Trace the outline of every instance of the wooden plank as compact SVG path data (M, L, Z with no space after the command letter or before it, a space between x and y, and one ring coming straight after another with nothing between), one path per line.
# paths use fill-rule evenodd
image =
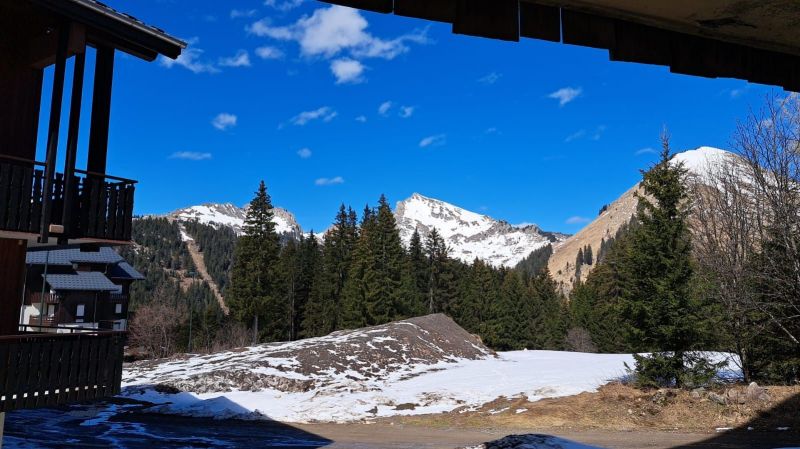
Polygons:
M610 60L615 61L622 61L662 65L670 65L674 46L677 42L678 34L651 27L629 22L616 21L615 26L615 35L614 44L609 52Z
M519 0L493 0L489 2L485 0L457 0L456 14L452 29L453 33L510 41L519 41L520 32L519 27Z
M98 349L100 363L98 364L96 382L98 389L98 397L106 397L110 396L111 388L110 389L111 384L108 376L109 372L109 363L114 360L109 356L110 340L109 338L100 338L99 341L99 351Z
M88 344L89 342L89 354L88 363L84 370L87 372L87 376L86 385L90 388L87 392L87 398L97 398L97 392L96 388L99 363L99 341L97 337L89 337Z
M74 336L68 341L71 347L70 364L69 374L67 383L69 390L65 396L63 401L74 401L78 399L78 392L81 352L81 348L80 341L77 336Z
M97 236L98 224L98 216L101 181L95 177L88 180L90 186L89 193L88 226L86 233L83 237L93 237Z
M545 40L555 42L561 42L561 17L560 8L549 6L536 4L523 1L520 4L520 36L530 38Z
M42 170L34 169L34 180L31 219L31 227L29 228L29 232L39 232L42 217L43 195L43 186L44 174Z
M6 383L10 370L9 368L13 366L9 360L9 350L10 344L7 342L0 342L0 367L3 367L0 370L0 411L5 409L3 407L6 401L1 399L8 394Z
M108 199L108 184L104 182L100 182L100 188L98 217L97 232L97 236L103 238L108 238L107 227Z
M561 8L562 33L563 43L584 46L595 48L610 49L615 46L615 31L614 20L602 17Z
M22 200L23 167L13 164L11 172L11 181L9 190L7 222L5 228L12 230L20 230L19 215L19 211L21 206Z
M367 10L382 13L391 13L393 8L393 0L325 0L329 3L345 6L353 8Z
M131 229L133 216L134 202L134 198L135 188L133 184L125 186L126 193L124 213L123 220L124 229L123 236L123 240L131 240Z
M88 378L90 351L91 347L90 342L86 341L85 336L80 336L78 343L80 351L78 375L76 386L78 387L77 400L82 401L87 398L86 394L87 392L85 388L88 382Z
M395 0L394 5L394 13L397 15L424 19L442 22L453 23L456 16L456 0L427 0L423 1L417 0Z
M50 372L53 368L52 359L53 343L52 338L42 340L42 349L36 376L36 383L34 391L38 394L35 395L33 407L37 408L42 407L46 404L47 397L46 394L50 388L49 380Z
M109 202L108 211L107 236L111 239L117 238L120 234L117 229L117 217L119 213L119 203L118 203L120 188L119 184L109 185Z
M50 361L51 365L48 375L47 383L49 392L45 402L45 406L55 406L58 402L59 393L57 390L61 389L62 385L59 383L61 371L69 368L64 358L64 345L62 339L55 339L52 344L52 349Z
M10 203L9 199L9 195L11 180L11 164L4 163L0 163L0 226L4 226L8 215L8 211Z
M20 229L26 231L30 229L31 210L32 192L32 183L33 169L26 167L24 171L21 200L22 202L20 210Z
M14 402L14 408L23 408L25 403L25 393L27 389L27 379L29 372L31 353L31 346L30 342L27 338L18 348L19 356L17 363L18 371L13 388L13 390L17 396Z

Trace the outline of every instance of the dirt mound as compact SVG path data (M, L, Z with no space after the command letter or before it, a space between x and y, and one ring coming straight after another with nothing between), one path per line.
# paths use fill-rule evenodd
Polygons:
M169 359L133 363L125 372L124 383L130 385L155 385L200 393L238 391L258 391L266 389L295 392L312 390L323 387L355 389L368 389L371 380L404 380L432 370L440 369L440 365L463 360L474 360L496 356L478 338L470 334L445 315L435 314L361 329L335 332L328 336L284 343L269 344L201 356L182 356Z

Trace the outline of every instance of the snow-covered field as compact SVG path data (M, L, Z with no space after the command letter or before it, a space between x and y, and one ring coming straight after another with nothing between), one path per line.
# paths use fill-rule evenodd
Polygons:
M350 374L342 373L328 385L306 391L286 392L273 387L257 391L241 391L167 394L157 392L152 388L136 388L172 376L163 370L142 378L134 379L126 372L123 395L159 404L153 411L217 418L257 418L261 416L285 422L354 421L378 417L446 412L462 407L474 408L503 396L508 397L525 396L532 400L571 395L594 390L600 386L625 374L624 362L632 363L631 355L611 355L540 351L517 351L477 360L466 359L414 367L402 373L373 379L359 380ZM184 362L189 374L198 364L198 359L189 359ZM287 378L309 379L313 377L293 374Z
M208 355L182 356L167 360L138 362L125 368L122 396L154 403L153 412L215 418L270 419L285 422L350 422L390 416L428 414L476 409L501 397L535 400L572 395L590 391L626 375L626 364L633 366L633 356L547 351L521 351L494 353L449 318L440 313L358 330L337 332L328 336L285 343L268 344Z

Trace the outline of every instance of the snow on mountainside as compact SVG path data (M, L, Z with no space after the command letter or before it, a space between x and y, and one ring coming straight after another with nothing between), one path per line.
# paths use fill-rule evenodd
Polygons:
M570 291L575 280L576 269L575 262L578 251L588 245L592 247L595 252L599 250L602 240L612 238L621 226L629 222L631 217L635 214L638 201L636 194L641 193L638 182L614 201L606 205L605 209L590 223L580 231L555 248L548 264L549 270L554 279L563 291ZM682 162L691 178L701 181L709 181L709 172L712 167L736 157L733 153L717 148L705 146L682 152L673 156L672 163ZM584 264L581 268L581 279L585 280L595 265L589 266Z
M470 262L477 257L495 266L513 267L533 251L548 244L563 241L567 236L560 234L544 232L538 226L532 225L517 227L505 222L458 207L451 204L415 193L409 198L398 203L395 212L401 237L406 245L411 240L414 230L418 230L423 239L435 228L445 240L450 250L450 255L463 261Z
M202 205L193 206L177 210L167 214L167 217L181 221L187 221L196 220L202 223L214 226L227 226L232 228L238 233L242 232L246 213L246 209L230 203L207 203ZM288 237L298 237L303 232L292 213L282 208L273 209L275 223L278 234Z
M477 257L495 266L513 267L533 251L550 243L557 243L567 239L567 235L543 231L535 225L515 226L506 222L460 208L451 204L414 193L410 198L398 203L395 212L402 240L407 246L415 229L419 231L423 240L434 227L443 236L450 250L450 255L466 262L471 262ZM228 203L207 203L170 212L166 217L182 221L196 220L216 226L228 226L241 233L247 209ZM276 230L282 235L296 237L303 233L293 214L284 209L274 208Z
M529 351L495 353L445 315L437 314L367 328L338 332L322 337L283 343L273 343L205 355L185 355L167 359L142 361L127 365L123 373L123 397L153 403L148 412L217 418L271 419L286 422L349 422L381 417L447 412L458 408L473 410L500 397L536 399L571 395L594 390L607 382L625 374L625 363L633 363L633 356Z

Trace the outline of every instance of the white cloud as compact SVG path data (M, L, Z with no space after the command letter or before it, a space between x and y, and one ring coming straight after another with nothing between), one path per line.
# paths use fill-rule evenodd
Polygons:
M160 65L167 68L171 68L175 66L183 67L196 74L203 73L218 73L220 70L211 63L200 61L205 51L194 46L200 40L196 37L187 40L188 47L182 51L181 55L177 58L173 60L162 55L159 59Z
M411 106L401 106L399 116L402 118L409 118L413 115L415 111L415 107Z
M251 65L249 54L246 50L239 50L235 55L230 57L220 58L219 65L225 67L250 67Z
M592 140L596 141L600 140L603 134L607 128L605 125L601 125L597 126L592 136L591 137Z
M499 74L495 72L491 72L485 76L478 79L478 82L489 85L495 84L502 76L502 74Z
M437 134L439 135L434 135L423 138L418 145L422 148L425 148L435 146L443 146L446 142L446 134Z
M592 221L588 218L580 216L572 216L565 221L566 224L583 224Z
M427 30L417 31L391 39L381 39L367 32L368 22L358 10L336 5L315 10L310 16L304 16L292 24L285 26L273 26L269 17L253 23L247 28L248 32L260 36L280 40L297 42L302 56L313 58L331 59L335 58L342 59L343 53L347 59L360 61L367 58L379 58L389 60L409 51L408 43L428 43Z
M238 118L236 115L228 113L219 113L211 122L212 126L217 129L223 131L228 129L228 128L236 126Z
M485 130L484 133L488 135L499 134L499 131L497 127L490 127Z
M565 87L553 92L548 95L548 98L556 99L559 100L559 105L562 107L571 102L577 98L582 94L582 88Z
M291 123L298 126L302 126L312 121L318 120L322 120L325 122L329 122L335 118L338 114L336 111L329 107L325 106L312 111L306 111L302 112L291 119L290 120Z
M283 59L284 55L283 51L276 47L270 46L263 46L256 48L255 52L258 57L262 59Z
M385 101L379 106L378 111L379 114L384 116L387 115L390 110L393 106L393 102L389 101Z
M307 159L311 157L312 155L312 151L308 148L303 148L299 150L298 149L297 153L299 157L303 159Z
M197 161L212 159L212 154L208 152L198 152L185 151L181 152L176 152L169 156L170 159L177 159Z
M345 182L344 178L340 176L338 176L331 178L319 178L315 180L315 185L320 186L328 186L342 184Z
M264 3L267 6L271 7L280 11L285 12L289 11L298 7L304 3L304 0L265 0Z
M347 58L337 59L332 61L330 67L331 71L337 79L336 84L357 84L363 82L364 80L362 76L365 70L365 66L359 61Z
M367 121L367 117L363 115L361 115L357 117L356 116L355 120L361 123L366 123Z
M243 10L245 9L233 9L230 13L230 18L234 19L239 18L247 18L255 16L257 14L257 10L255 9Z
M640 149L635 152L635 155L653 154L657 154L657 150L656 150L651 147L646 147L641 149Z
M566 137L565 140L566 144L582 138L586 135L586 129L582 129Z

